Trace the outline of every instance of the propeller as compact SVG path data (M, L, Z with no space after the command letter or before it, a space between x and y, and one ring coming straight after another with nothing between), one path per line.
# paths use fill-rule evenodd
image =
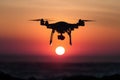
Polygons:
M56 20L48 19L33 19L28 21L40 21L42 20L45 21L43 20L48 21L54 21Z
M83 20L81 21L90 22L94 22L96 20Z
M83 19L77 19L79 18L73 20L78 20L86 22L94 22L95 20Z
M31 19L33 20L28 20L31 21L40 21L44 19Z

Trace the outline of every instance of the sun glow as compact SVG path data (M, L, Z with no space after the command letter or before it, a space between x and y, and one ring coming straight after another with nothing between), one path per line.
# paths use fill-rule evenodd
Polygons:
M65 48L61 46L58 46L55 50L56 54L59 55L63 55L65 52Z

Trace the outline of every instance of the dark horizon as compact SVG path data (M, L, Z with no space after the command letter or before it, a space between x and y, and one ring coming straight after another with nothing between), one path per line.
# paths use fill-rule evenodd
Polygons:
M63 62L74 63L78 63L87 62L87 63L91 62L95 63L94 62L96 63L99 62L97 63L101 62L99 63L103 62L101 63L108 62L120 62L120 57L119 59L120 55L108 55L110 56L106 55L93 55L95 56L91 55L84 55L82 56L78 55L74 56L70 55L72 56L69 56L65 55L67 56L61 55L63 56L59 56L55 55L57 56L47 55L36 55L30 54L32 55L28 54L24 55L26 54L23 54L19 55L21 54L6 54L8 55L4 54L0 54L0 62L61 62L65 63Z

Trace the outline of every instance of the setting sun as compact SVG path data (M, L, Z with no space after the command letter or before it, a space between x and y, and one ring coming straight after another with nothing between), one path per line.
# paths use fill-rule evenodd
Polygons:
M58 46L55 50L56 54L58 55L62 55L66 52L65 51L64 47L60 46Z

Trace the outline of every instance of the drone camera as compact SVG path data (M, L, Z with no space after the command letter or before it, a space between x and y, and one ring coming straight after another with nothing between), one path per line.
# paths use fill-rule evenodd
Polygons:
M58 39L60 40L64 40L66 38L62 35L58 35Z

